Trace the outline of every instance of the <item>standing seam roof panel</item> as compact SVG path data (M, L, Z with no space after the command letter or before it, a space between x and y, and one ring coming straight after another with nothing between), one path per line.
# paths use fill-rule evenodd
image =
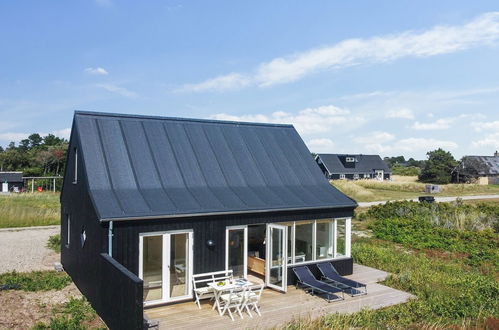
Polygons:
M291 209L355 207L356 203L329 185L313 160L303 142L294 129L288 125L270 125L180 119L76 112L74 125L80 139L82 158L87 175L90 192L100 218L105 220L219 213L250 212Z

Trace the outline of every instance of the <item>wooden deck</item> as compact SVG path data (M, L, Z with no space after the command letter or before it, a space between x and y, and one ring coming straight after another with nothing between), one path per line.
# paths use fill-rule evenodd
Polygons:
M296 319L314 318L333 313L352 313L367 308L376 309L405 302L413 295L376 283L386 278L388 273L372 268L354 264L354 273L347 277L367 284L368 295L353 297L346 295L344 301L327 303L324 299L306 294L303 290L298 290L293 286L288 286L288 292L284 294L273 290L267 289L263 292L260 305L261 317L253 313L253 319L243 312L244 319L240 319L236 314L233 322L228 315L220 316L216 311L211 309L209 299L205 300L202 309L198 309L194 302L188 302L165 306L145 309L145 315L150 319L159 321L159 329L219 329L252 328L260 329L279 326Z

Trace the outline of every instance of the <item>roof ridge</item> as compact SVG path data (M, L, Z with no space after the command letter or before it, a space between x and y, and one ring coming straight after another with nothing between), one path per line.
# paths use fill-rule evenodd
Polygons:
M145 119L158 120L181 121L190 122L209 123L220 124L243 125L255 126L274 127L293 127L293 124L264 123L250 122L245 122L225 120L208 119L194 118L172 117L163 116L147 115L126 114L120 113L96 112L91 111L75 110L75 116L98 116L107 117L128 118Z

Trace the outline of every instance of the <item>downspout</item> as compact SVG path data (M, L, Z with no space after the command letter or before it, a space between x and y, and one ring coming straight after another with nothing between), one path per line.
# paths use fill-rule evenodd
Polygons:
M112 256L112 246L113 228L113 221L109 221L108 236L108 254L111 258Z

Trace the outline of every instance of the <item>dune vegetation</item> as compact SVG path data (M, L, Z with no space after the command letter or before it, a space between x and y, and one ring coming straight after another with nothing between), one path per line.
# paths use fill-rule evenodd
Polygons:
M366 310L351 314L333 314L314 320L301 319L287 324L286 329L349 329L354 328L377 329L499 329L499 255L499 235L497 231L497 224L499 220L499 205L465 205L461 203L446 203L432 204L408 202L396 202L374 207L366 211L354 222L357 229L368 227L372 232L373 238L356 238L351 246L354 262L387 271L392 273L382 284L411 293L416 296L407 303L376 310Z

